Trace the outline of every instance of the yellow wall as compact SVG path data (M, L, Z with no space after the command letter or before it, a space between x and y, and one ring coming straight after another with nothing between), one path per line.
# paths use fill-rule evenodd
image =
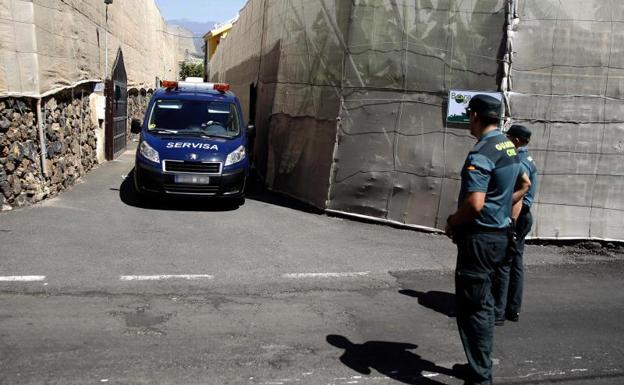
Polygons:
M228 24L221 27L212 31L205 36L206 45L208 52L208 61L212 58L215 53L218 46L222 38L226 38L230 30L232 29L233 25L232 23L228 23Z

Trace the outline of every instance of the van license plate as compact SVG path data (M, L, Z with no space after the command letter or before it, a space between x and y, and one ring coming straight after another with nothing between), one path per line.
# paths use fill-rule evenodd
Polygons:
M184 175L175 175L175 183L186 184L206 184L206 185L210 183L210 178L206 176Z

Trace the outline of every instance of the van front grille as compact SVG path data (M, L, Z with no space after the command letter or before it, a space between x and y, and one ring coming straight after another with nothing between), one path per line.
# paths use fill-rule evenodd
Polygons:
M184 184L164 184L163 187L166 193L175 194L189 194L210 195L214 195L218 194L219 190L219 186L200 185Z
M205 163L201 162L184 162L172 161L164 160L164 168L165 172L195 173L200 174L215 174L217 175L221 173L221 162L209 162Z

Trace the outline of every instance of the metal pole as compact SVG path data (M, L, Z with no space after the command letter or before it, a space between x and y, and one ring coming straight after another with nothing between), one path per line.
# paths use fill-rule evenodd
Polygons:
M44 176L48 176L47 163L46 164L47 153L46 138L44 130L44 126L45 122L44 121L45 117L42 113L42 99L37 99L37 103L36 108L38 127L40 143L41 157L42 168L42 172Z
M108 4L106 4L106 10L105 15L106 13L105 20L105 71L104 78L105 80L108 76Z

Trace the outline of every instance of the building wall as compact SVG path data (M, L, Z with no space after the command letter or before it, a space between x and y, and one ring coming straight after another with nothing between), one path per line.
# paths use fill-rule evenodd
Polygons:
M319 207L325 207L329 186L332 155L334 148L340 103L339 98L340 80L327 75L339 72L342 49L338 46L338 38L332 32L332 25L340 24L345 27L346 19L341 6L337 6L331 2L330 9L324 9L322 2L281 1L252 0L240 11L240 17L226 39L222 41L210 64L212 81L228 81L241 100L246 118L250 116L250 86L255 85L257 89L257 98L255 122L257 129L254 157L259 170L264 175L268 186L274 190L288 194Z
M620 27L624 21L624 3L598 0L589 1L521 0L516 3L516 33L513 40L514 52L512 69L511 112L514 120L532 127L534 132L531 150L540 171L537 201L533 211L537 219L532 235L537 237L556 238L577 238L624 239L624 130L624 34Z
M99 0L4 0L0 2L0 49L0 95L25 96L34 97L66 87L70 87L81 81L104 79L111 70L118 48L123 50L130 87L143 88L152 88L156 76L163 78L176 78L178 71L178 47L181 39L168 32L167 25L153 0L116 1L108 7L108 22L104 2ZM108 71L106 67L106 46L108 50Z
M217 50L210 64L212 80L231 82L248 113L250 83L257 85L256 122L258 129L254 157L270 188L286 193L324 209L430 229L441 229L457 203L461 167L465 156L474 143L465 125L448 125L445 119L449 89L505 91L511 121L527 124L535 131L532 149L541 172L533 237L624 239L624 181L621 170L624 132L622 114L622 53L619 26L624 18L624 3L599 1L481 0L468 2L457 0L359 0L350 2L334 0L250 0L228 37Z
M431 228L443 228L447 218L456 208L461 166L468 150L474 143L466 127L447 125L445 119L448 92L452 89L497 91L501 57L505 54L501 49L506 18L506 2L497 0L473 2L452 1L448 2L399 1L355 1L350 11L343 71L340 122L336 152L334 156L331 185L327 207L331 210L367 216L391 222Z

